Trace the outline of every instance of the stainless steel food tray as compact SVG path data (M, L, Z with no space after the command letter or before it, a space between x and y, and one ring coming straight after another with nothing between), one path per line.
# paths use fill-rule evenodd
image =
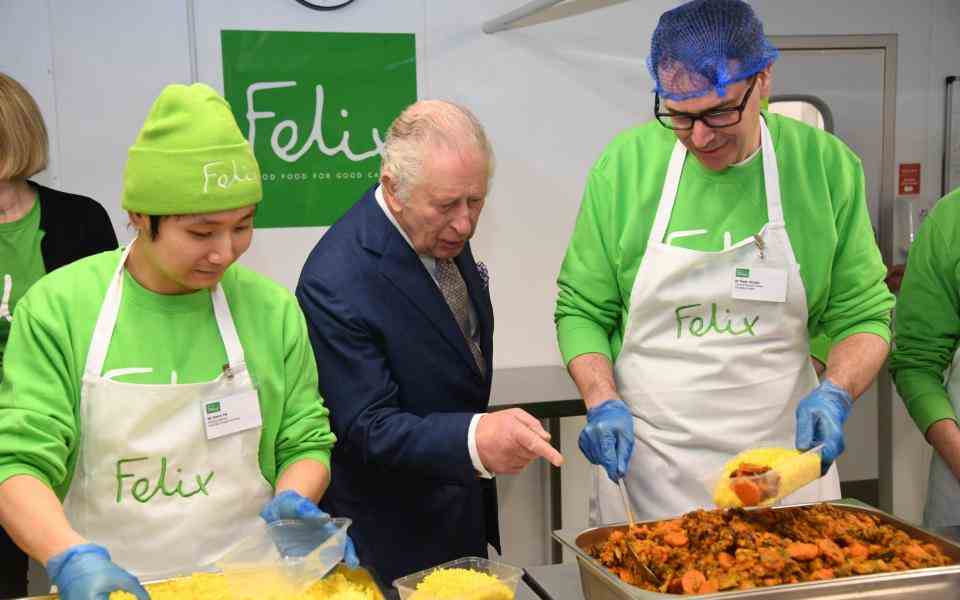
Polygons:
M960 599L960 545L903 521L880 510L855 502L836 501L828 503L843 510L872 513L879 516L885 523L896 526L916 538L936 545L949 557L958 563L947 567L921 569L892 573L854 576L830 580L781 585L742 591L736 590L693 596L685 596L652 592L627 584L585 552L585 548L607 539L612 531L627 529L626 523L588 529L580 532L562 530L553 532L553 536L575 554L579 567L584 597L588 600L662 600L670 598L748 598L752 600L796 600L805 599L850 600L856 599L939 600ZM808 503L772 508L776 510L807 505Z

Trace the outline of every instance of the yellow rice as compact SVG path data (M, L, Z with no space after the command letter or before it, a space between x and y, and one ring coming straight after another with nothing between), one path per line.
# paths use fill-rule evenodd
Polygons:
M152 584L146 586L152 600L342 600L382 600L382 596L370 580L369 585L364 582L369 576L357 576L345 570L339 569L323 579L313 584L301 593L291 590L279 572L261 572L241 594L235 594L221 573L196 573L188 577ZM115 592L110 594L110 600L135 600L134 595L124 592Z
M514 596L513 592L495 576L479 571L468 569L452 568L454 569L439 569L429 574L418 584L415 592L410 596L409 600L513 600Z

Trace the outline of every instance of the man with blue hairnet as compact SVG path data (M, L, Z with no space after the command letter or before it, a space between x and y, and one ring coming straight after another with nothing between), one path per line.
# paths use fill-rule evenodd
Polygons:
M712 504L706 480L742 449L760 447L822 448L822 477L783 500L787 503L839 498L840 489L834 461L844 448L843 426L855 401L874 379L888 353L893 298L884 284L885 271L869 222L861 161L839 139L797 121L761 111L761 100L769 95L776 54L751 7L740 0L694 0L663 14L654 33L648 65L656 84L654 100L655 120L619 134L590 170L577 223L558 278L559 292L555 315L561 352L589 410L579 445L589 460L607 472L596 477L590 519L597 524L625 519L615 483L623 478L638 518L661 518ZM823 379L819 381L809 359L809 339L822 332L834 341Z

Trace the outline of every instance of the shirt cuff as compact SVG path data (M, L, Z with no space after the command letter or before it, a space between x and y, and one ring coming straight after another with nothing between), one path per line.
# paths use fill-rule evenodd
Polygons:
M470 458L475 471L477 472L478 477L486 479L491 479L495 476L486 470L480 459L476 441L476 429L480 419L485 415L476 413L471 419L468 430L468 437L467 441Z
M882 338L885 342L890 343L892 338L889 322L878 321L874 320L856 325L846 330L831 337L831 348L850 336L860 333L870 333Z
M599 353L603 354L613 361L609 334L601 326L594 322L582 317L567 316L557 321L557 328L558 342L565 366L577 356L589 353Z
M945 390L941 392L927 393L911 398L907 407L910 414L922 434L926 435L927 430L935 423L944 419L949 419L957 421L957 415Z

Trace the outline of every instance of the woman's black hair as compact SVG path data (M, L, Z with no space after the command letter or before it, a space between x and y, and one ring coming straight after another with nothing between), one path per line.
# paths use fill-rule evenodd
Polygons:
M162 219L166 217L166 215L163 216L159 215L148 215L149 222L150 228L150 238L152 241L156 239L159 233L159 226Z

